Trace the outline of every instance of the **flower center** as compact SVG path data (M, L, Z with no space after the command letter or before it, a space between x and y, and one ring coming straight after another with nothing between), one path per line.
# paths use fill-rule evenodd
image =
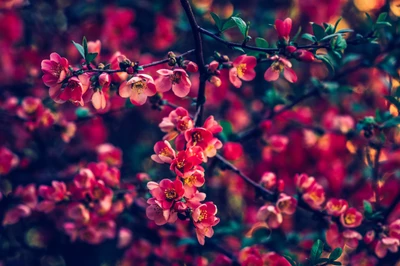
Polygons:
M355 215L351 214L347 214L349 215L346 215L345 219L345 223L347 224L351 224L355 223L356 217L355 219Z
M159 153L159 155L167 157L172 157L170 153L166 147L162 149L161 149Z
M182 73L180 72L174 72L170 77L171 80L173 84L179 84L179 83L181 79Z
M205 210L201 210L198 220L201 222L202 220L207 219L208 215L207 211Z
M179 123L178 121L177 128L179 131L184 131L188 129L188 122L186 121L180 121Z
M241 78L241 76L242 78L247 69L247 65L245 64L239 64L239 66L237 68L237 76Z
M147 87L146 81L142 80L134 83L133 82L132 89L133 89L137 90L138 94L141 94Z
M184 179L184 184L189 186L192 187L196 181L196 177L193 175L190 176Z
M175 199L177 195L175 189L171 188L170 189L166 189L164 193L165 193L166 198L169 200Z
M198 132L196 132L192 134L193 144L195 145L199 142L203 140L203 139L200 133Z
M275 62L271 65L273 66L271 66L274 71L278 71L281 72L284 68L284 64L282 62L278 61Z

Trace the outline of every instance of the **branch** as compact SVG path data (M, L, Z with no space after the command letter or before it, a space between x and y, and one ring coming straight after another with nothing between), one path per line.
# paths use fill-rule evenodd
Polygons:
M206 100L205 97L205 91L206 83L208 76L205 64L203 53L202 38L201 40L200 28L197 24L193 11L190 5L188 0L181 0L181 4L185 12L190 24L192 31L195 43L196 56L196 60L199 68L200 80L197 98L196 105L196 111L194 119L195 123L195 126L200 126L202 123L203 107Z
M109 73L109 74L122 72L126 72L125 70L117 69L119 70L105 69L89 69L87 70L83 70L83 73L95 72L100 73ZM168 58L166 59L165 59L153 62L148 64L140 65L139 64L139 68L148 68L154 66L156 66L162 64L167 63L171 60ZM191 50L187 51L176 57L178 59L195 52L195 48Z
M275 200L276 196L272 193L254 181L248 177L243 173L235 166L229 162L229 161L219 154L217 154L216 157L225 167L239 175L244 181L255 188L257 192L259 192L266 200L273 201Z

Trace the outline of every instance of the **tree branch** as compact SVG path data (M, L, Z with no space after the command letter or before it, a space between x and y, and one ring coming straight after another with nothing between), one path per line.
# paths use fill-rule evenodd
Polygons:
M197 98L196 105L196 110L194 119L195 123L195 126L199 126L202 124L203 108L205 101L206 101L205 96L205 91L206 83L208 76L206 68L204 59L203 52L202 40L200 32L200 28L197 24L193 11L190 5L188 0L181 0L181 4L185 12L190 24L192 31L195 43L196 57L196 61L199 68L200 80Z

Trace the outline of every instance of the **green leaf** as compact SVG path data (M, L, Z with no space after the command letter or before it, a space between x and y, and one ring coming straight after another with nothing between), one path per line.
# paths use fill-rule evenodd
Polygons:
M328 40L336 36L340 35L340 33L333 33L335 34L331 34L326 36L319 41L322 41Z
M300 35L302 29L301 26L300 26L298 30L291 40L294 42L295 42Z
M326 35L325 30L321 25L314 23L312 24L313 32L314 34L318 41L319 40L321 39Z
M72 42L83 58L85 59L85 54L84 47L80 44L77 43L73 41Z
M339 17L339 18L336 22L334 26L334 31L332 32L336 32L337 28L339 24L342 19L342 17Z
M372 26L374 23L371 17L368 13L365 13L366 15L369 26Z
M259 37L257 37L255 41L257 47L266 48L270 47L269 46L268 42L264 39Z
M319 259L323 251L323 243L322 241L318 239L313 245L311 249L310 260L313 262L317 261L317 259Z
M219 31L221 31L222 27L222 22L219 16L213 12L210 12L210 14L214 21Z
M234 47L231 48L234 50L235 50L239 51L243 53L245 53L244 49L243 48L234 46Z
M244 37L246 37L247 25L244 20L238 17L232 17L232 19L235 23Z
M363 203L364 208L364 212L365 216L367 216L368 217L372 215L373 211L372 206L370 202L366 200L364 200Z
M222 32L231 28L236 27L236 23L235 22L232 18L231 16L231 18L224 22L222 26L221 31Z
M82 41L82 45L84 49L84 57L86 60L88 53L88 49L87 40L85 36L84 36Z
M383 128L397 127L400 123L400 117L394 117L388 120L380 126Z
M75 115L79 118L85 118L89 116L90 114L90 112L88 108L82 107L80 107L75 110Z
M86 57L87 64L88 63L90 63L97 57L98 53L88 53Z
M337 33L341 33L341 34L345 33L354 32L354 30L350 29L342 29L338 31L337 32Z
M317 42L317 39L315 38L316 37L308 33L304 33L301 37L304 39L308 40L312 42Z
M335 248L331 253L329 256L329 259L334 261L340 257L342 253L342 249L340 248Z
M387 12L384 12L380 14L377 19L377 22L382 22L386 20L387 16Z
M375 26L376 29L386 27L391 27L392 25L391 23L387 22L377 22Z
M327 23L323 23L323 25L325 29L325 33L326 35L333 34L334 32L334 28L331 24Z
M197 245L197 241L195 239L191 238L183 238L179 240L177 244L177 246L190 245Z
M327 55L315 55L315 59L316 57L317 59L322 61L327 67L330 72L333 73L335 71L334 67L332 63L328 57Z

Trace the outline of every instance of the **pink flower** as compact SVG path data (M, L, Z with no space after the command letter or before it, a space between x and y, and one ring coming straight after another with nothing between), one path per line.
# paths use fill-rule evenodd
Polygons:
M146 101L148 96L152 96L156 94L156 86L152 77L148 75L143 74L139 74L128 81L121 84L119 88L119 95L124 98L128 98L129 97L132 104L137 105L143 105Z
M178 68L173 70L163 69L158 70L157 73L161 75L155 82L158 91L163 92L169 91L171 88L175 95L182 98L188 95L190 91L191 86L191 82L187 74L183 69Z
M94 41L90 41L87 43L88 47L88 52L91 53L97 53L99 57L101 49L101 42L100 40L96 40L94 43Z
M283 193L282 192L279 196L279 198L277 201L276 205L280 212L284 213L285 214L292 215L296 210L297 204L297 200L294 198Z
M275 21L275 27L278 34L279 39L282 39L288 42L290 37L289 37L291 30L292 26L292 22L291 18L287 18L283 21L278 19Z
M209 142L213 139L213 134L208 130L207 129L198 127L199 128L194 128L190 129L185 132L185 141L186 139L188 147L194 146L198 146L204 149L208 147Z
M348 208L348 204L346 200L340 199L333 199L335 198L331 199L326 203L326 210L329 215L335 216L339 216L344 213L347 209Z
M50 54L50 60L43 60L41 63L41 67L44 74L42 78L45 85L49 87L52 87L56 85L61 83L67 76L69 73L69 64L67 59L62 57L58 54L57 53L54 53Z
M63 103L67 101L70 101L75 104L79 104L82 106L84 105L84 101L82 97L84 93L88 90L90 84L90 80L88 74L83 74L76 77L71 77L66 84L57 84L50 87L49 92L50 97L57 103Z
M215 216L217 212L217 207L211 202L207 202L202 204L192 211L192 217L196 230L197 239L202 246L205 242L205 237L211 238L214 232L212 227L219 223L220 219Z
M106 107L107 102L104 94L102 90L97 90L97 91L93 93L92 98L92 103L94 108L98 110L101 109L105 109Z
M120 167L122 164L122 150L119 148L109 143L105 143L100 145L96 148L98 156L97 157L99 161L103 161L112 166L115 166Z
M361 213L359 212L354 208L350 208L346 210L346 212L341 215L340 220L343 226L349 228L354 228L359 226L362 222L363 217Z
M279 266L291 266L291 262L290 264L284 257L280 255L275 252L268 252L262 256L263 263L265 263L262 265Z
M147 186L150 191L150 193L155 199L158 204L164 209L169 210L176 201L181 200L185 192L183 184L180 180L171 181L170 179L162 179L159 184L151 181L147 183Z
M172 148L170 144L167 140L163 140L165 141L158 141L154 146L154 152L156 153L151 156L152 160L158 163L171 163L174 158L175 160L175 152Z
M7 211L6 212L3 219L3 226L8 225L14 224L18 222L21 218L29 216L31 214L31 210L28 206L21 204Z
M396 238L390 237L385 237L378 241L378 242L375 247L375 254L380 258L384 258L386 255L388 250L394 253L396 253L400 244L400 240Z
M57 202L61 201L67 198L68 197L68 193L67 188L64 182L54 181L52 181L52 185L51 187L47 186L40 186L38 192L41 197L46 200L49 200Z
M103 88L107 88L110 87L111 81L111 77L110 75L106 73L101 73L103 74L100 74L98 81L99 81L99 85Z
M273 136L269 137L268 141L270 145L272 150L279 153L279 152L283 152L286 148L288 143L289 143L289 139L285 136L281 135L271 135Z
M233 62L233 66L230 70L229 73L229 77L230 81L236 88L240 88L242 84L241 80L250 81L254 79L256 75L256 73L254 69L257 63L257 59L253 56L242 55L238 57Z
M297 80L297 76L295 72L291 69L292 65L290 61L283 57L275 56L274 56L270 58L274 61L264 74L264 79L267 81L274 81L278 79L281 72L283 71L283 74L286 80L292 83L296 82Z
M4 175L9 173L13 167L14 168L17 165L19 161L18 157L14 154L8 149L4 147L0 147L0 175Z
M186 172L182 177L183 182L185 191L184 197L191 198L193 194L195 194L197 190L196 188L199 187L203 186L205 182L204 173L204 169L194 169L196 170Z
M305 191L314 185L316 182L314 178L315 177L310 177L306 174L297 174L294 179L297 188L300 192L304 192Z
M389 235L390 237L394 237L400 240L400 219L398 219L394 221L389 225Z
M257 215L257 220L266 222L270 228L274 229L279 227L283 220L282 214L280 212L278 208L274 206L267 203L258 210Z
M182 151L178 152L176 158L172 161L170 166L170 170L174 171L178 176L183 176L185 172L192 170L194 166L199 165L203 160L204 159L200 156L193 152L193 149L189 149L186 151Z
M213 134L216 134L222 132L223 128L222 127L214 118L214 116L210 115L205 121L203 127L208 130Z
M177 219L177 214L174 210L170 211L169 209L165 209L161 208L154 198L152 198L147 201L148 204L150 204L146 209L146 215L149 219L154 221L157 225L163 225L169 222L171 223L176 221Z
M77 223L82 224L86 224L89 222L90 218L90 213L89 211L83 204L79 203L72 203L68 205L65 211L67 217Z
M219 139L215 138L214 138L209 141L207 146L203 151L203 152L205 156L205 160L203 161L207 162L207 157L211 158L217 155L217 150L222 148L223 144L222 143Z
M316 210L320 210L321 209L321 205L325 202L325 192L323 188L320 184L316 183L315 182L312 186L307 189L306 193L304 193L302 197L305 202L312 208Z

